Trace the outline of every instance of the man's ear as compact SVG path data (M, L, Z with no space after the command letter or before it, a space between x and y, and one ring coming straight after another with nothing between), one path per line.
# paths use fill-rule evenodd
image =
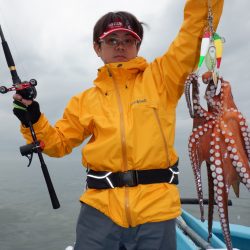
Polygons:
M141 42L137 44L137 52L139 52L141 44Z
M94 42L93 45L93 47L98 57L100 57L101 47L102 46L98 43Z

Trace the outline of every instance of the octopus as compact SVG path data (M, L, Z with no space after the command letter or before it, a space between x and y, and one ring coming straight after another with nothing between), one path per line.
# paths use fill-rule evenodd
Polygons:
M205 97L207 104L207 109L203 108L200 104L198 74L192 73L187 77L185 85L185 95L190 114L193 119L193 128L188 143L189 155L194 175L198 198L201 216L201 221L205 221L204 212L203 194L201 176L201 166L204 161L207 168L208 182L208 194L209 198L208 211L208 242L212 236L213 211L215 204L218 209L219 218L225 242L228 249L233 249L230 231L228 213L228 195L230 187L232 187L237 197L239 197L239 186L242 182L250 192L250 132L246 120L242 114L237 108L233 99L230 83L221 78L217 78L213 72L207 72L202 75L202 82L206 84ZM189 93L192 85L192 95Z

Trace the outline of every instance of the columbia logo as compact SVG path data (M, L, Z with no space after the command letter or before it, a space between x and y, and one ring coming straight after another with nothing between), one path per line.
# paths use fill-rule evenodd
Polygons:
M145 99L138 99L136 100L132 102L131 101L131 105L143 103L147 102L147 100Z

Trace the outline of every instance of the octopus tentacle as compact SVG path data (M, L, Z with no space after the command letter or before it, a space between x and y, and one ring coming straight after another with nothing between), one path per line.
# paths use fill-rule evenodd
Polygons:
M190 88L192 83L189 76L188 77L185 83L185 88L184 93L185 91L185 96L189 112L191 117L193 118L194 116L194 114L191 102L190 93Z
M212 230L214 206L214 201L215 197L214 194L213 183L212 172L210 168L211 164L210 165L207 161L206 163L207 167L208 181L208 187L209 185L208 192L209 196L208 213L208 241L209 243L212 236Z
M226 182L226 172L223 166L225 162L222 156L224 149L221 145L221 131L219 127L218 122L214 128L212 135L214 138L212 148L214 150L212 156L211 154L210 161L214 164L211 164L211 168L213 180L215 195L215 200L217 204L218 211L220 220L225 241L228 249L232 249L232 245L231 241L229 224L228 215L228 208L227 204L228 200L229 185Z
M238 112L238 115L241 120L239 123L242 137L244 142L245 150L246 154L248 158L248 161L250 161L250 130L246 122L246 120L240 112Z
M195 178L196 187L197 191L200 209L201 215L201 220L203 221L205 220L204 215L203 193L202 189L201 170L201 165L204 160L205 160L207 152L205 152L201 153L202 147L201 148L202 142L200 145L200 138L203 137L205 141L204 142L205 144L207 139L206 136L207 135L209 136L210 132L212 129L212 123L215 121L210 121L210 123L206 124L203 126L199 126L196 128L194 128L192 133L189 139L189 155Z
M223 122L223 131L225 131L225 137L224 139L227 146L227 153L228 153L231 160L232 165L234 168L236 172L237 176L239 176L240 177L241 181L247 188L250 192L250 169L247 155L245 154L244 153L242 146L236 139L234 139L233 133L229 130L228 126ZM227 183L230 185L233 184L233 180L231 184L231 182ZM239 197L239 193L236 193L236 196Z
M196 138L195 135L197 135L196 130L195 130L190 137L189 142L189 155L191 163L191 167L192 166L195 179L196 186L200 208L201 216L201 220L204 221L204 213L203 194L202 188L201 173L201 169L200 167L202 162L200 161L199 156L199 151L198 146L196 142Z

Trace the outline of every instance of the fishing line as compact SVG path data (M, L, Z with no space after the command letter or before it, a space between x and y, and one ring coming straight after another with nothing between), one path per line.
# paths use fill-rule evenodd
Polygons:
M11 30L11 25L8 25L11 21L12 20L8 21L8 19L4 14L4 13L8 13L8 11L4 11L6 10L1 6L0 7L0 25L1 25L5 35L5 37L7 41L11 41L11 50L15 52L14 53L12 52L14 54L14 58L16 58L15 62L16 61L18 62L22 61L21 58L20 53L17 51L20 51L20 47L18 50L18 46L16 44L16 40L13 36ZM26 76L27 78L28 74L28 71L25 65L25 63L19 63L18 66L18 71L22 73L19 74ZM5 64L4 60L3 63L4 64ZM18 24L18 22L15 23ZM9 16L8 14L7 16ZM7 32L7 36L6 34ZM5 68L4 66L3 68Z

